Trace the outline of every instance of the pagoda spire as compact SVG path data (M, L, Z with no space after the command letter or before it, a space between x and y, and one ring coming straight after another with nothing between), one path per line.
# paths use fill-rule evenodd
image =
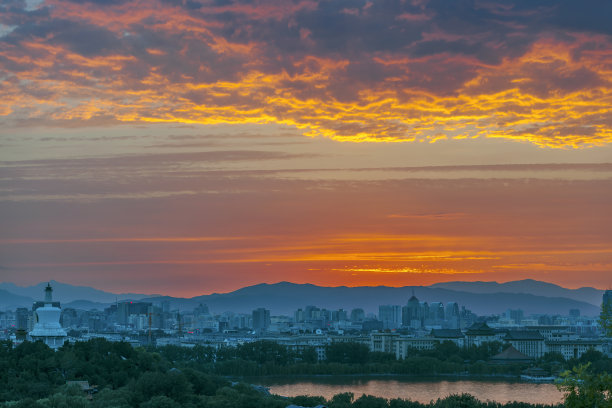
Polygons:
M45 298L44 300L46 305L48 303L52 303L52 294L53 290L49 282L48 282L47 286L45 289Z

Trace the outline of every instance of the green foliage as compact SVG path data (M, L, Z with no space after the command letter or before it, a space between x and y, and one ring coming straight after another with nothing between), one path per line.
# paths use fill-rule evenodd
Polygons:
M152 396L166 396L178 401L184 402L187 396L192 393L192 386L187 380L183 374L174 368L172 371L164 373L157 371L148 371L142 374L134 384L133 389L136 399L140 401L144 401L148 399Z
M612 377L609 373L594 374L589 371L590 363L585 365L581 365L563 373L562 376L563 380L557 387L564 392L565 408L612 408Z
M305 407L313 407L318 405L322 405L326 404L325 398L321 396L305 396L301 395L303 396L298 396L291 398L292 404Z
M435 404L435 408L468 408L482 406L482 403L470 394L464 394L458 395L450 395L449 397L442 399L438 399Z
M346 393L342 393L334 395L328 404L329 408L351 408L354 397L354 393L347 392Z
M396 359L395 354L391 353L379 352L369 352L368 357L368 362L373 363L391 363L396 361Z
M422 408L426 405L414 401L397 398L398 399L393 399L389 400L389 408Z
M96 394L92 402L92 408L129 408L130 406L131 392L124 388L113 390L109 388L105 388Z
M612 302L608 302L606 303L602 303L600 316L599 323L602 328L603 332L605 333L606 337L612 337Z
M28 397L20 401L13 405L10 406L13 408L45 408L45 406L33 399Z
M326 347L326 351L327 361L332 363L353 364L364 364L368 362L370 352L368 346L364 344L353 342L340 342L338 343L332 343Z
M352 406L355 408L388 408L388 402L386 399L369 395L363 395L356 400L355 400Z
M154 396L148 401L144 403L140 404L140 408L179 408L182 406L171 398L164 396Z
M258 364L271 363L278 365L286 365L289 363L291 355L286 347L272 341L258 341L254 342L246 343L238 347L237 352L238 357L244 360L257 362Z
M52 408L89 408L90 406L89 400L83 395L72 395L65 393L60 392L56 393L49 397L38 401L42 406Z
M455 395L426 404L400 399L388 399L365 395L356 398L352 393L339 394L326 401L324 397L304 396L289 399L263 393L248 384L230 382L218 373L241 375L346 374L389 373L424 375L469 371L475 373L520 372L521 366L499 367L480 362L466 363L469 359L479 359L495 353L500 344L461 350L451 343L442 343L432 351L415 352L407 359L398 362L389 353L370 353L365 346L355 343L338 343L328 348L331 361L319 363L305 357L312 349L291 352L275 343L257 342L217 351L205 346L197 346L191 349L172 346L157 349L134 348L126 343L111 343L99 338L91 341L65 345L54 352L42 343L24 343L14 348L9 342L0 342L0 408L59 408L63 407L120 408L138 407L147 408L201 407L224 408L284 408L291 403L307 407L321 404L333 408L439 408L458 407L491 408L533 408L537 406L523 403L502 404L479 401L469 395ZM588 370L580 368L566 375L565 389L568 407L610 407L610 376L605 373L612 361L598 352L588 352L580 360L591 362ZM87 381L99 390L92 399L78 387L64 385L70 380ZM542 362L560 364L557 355L543 357Z

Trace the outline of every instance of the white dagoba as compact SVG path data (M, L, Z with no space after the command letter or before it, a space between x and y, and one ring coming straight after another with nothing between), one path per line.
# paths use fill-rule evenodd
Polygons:
M35 310L36 322L33 329L29 334L29 335L33 341L41 340L51 348L55 349L63 345L67 337L66 331L61 327L60 322L61 308L53 306L52 297L52 288L49 283L45 289L45 298L43 307L39 307Z

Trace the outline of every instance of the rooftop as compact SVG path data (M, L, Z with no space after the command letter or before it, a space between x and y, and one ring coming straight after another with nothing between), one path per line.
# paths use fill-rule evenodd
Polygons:
M512 346L510 346L505 350L494 356L490 360L499 362L504 361L512 361L516 362L525 361L529 361L533 360L533 358L522 353Z
M544 337L538 331L520 330L509 330L506 335L505 340L544 340Z
M465 337L461 330L459 329L432 329L431 334L433 337L438 338L463 338Z

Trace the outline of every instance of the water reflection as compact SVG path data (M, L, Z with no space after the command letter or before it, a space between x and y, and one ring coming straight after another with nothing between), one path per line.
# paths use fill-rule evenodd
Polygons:
M402 398L425 403L454 394L468 393L483 401L489 400L502 403L513 401L532 403L550 404L562 402L562 393L558 391L554 384L539 384L516 382L486 381L462 380L458 381L446 380L416 381L404 378L386 378L382 379L345 377L318 377L306 379L302 378L293 380L272 378L257 382L270 388L270 393L286 396L309 395L320 395L328 399L336 394L344 392L352 392L357 397L363 394L367 394L385 398Z

